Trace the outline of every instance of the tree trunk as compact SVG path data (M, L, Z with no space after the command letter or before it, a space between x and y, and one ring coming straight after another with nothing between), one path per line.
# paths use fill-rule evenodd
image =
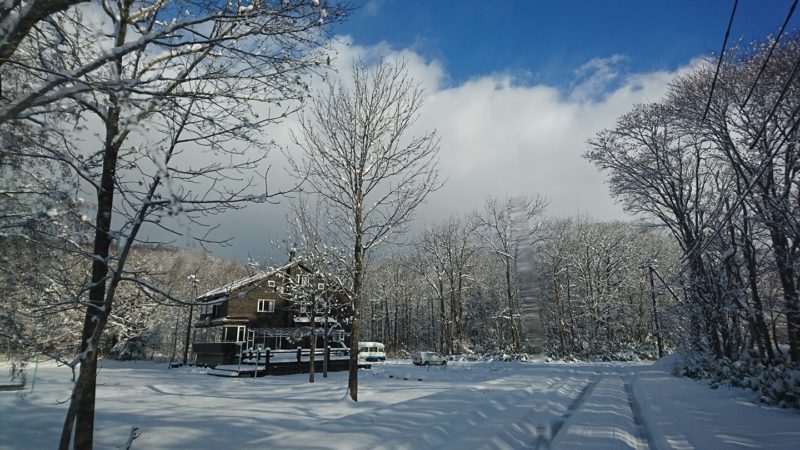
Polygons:
M575 327L576 327L573 309L571 301L571 288L570 273L567 267L566 273L567 291L566 289L567 297L567 309L569 317L570 323L570 353L574 352L575 342Z
M363 270L363 260L362 233L360 229L356 233L354 248L354 267L353 290L353 309L351 325L350 363L348 381L348 390L353 401L358 401L358 356L360 329L360 319L359 314L362 298ZM361 212L357 209L356 218L356 224L361 225Z
M430 335L429 337L432 343L435 345L437 341L436 337L435 316L435 303L433 297L429 297L430 309Z
M398 347L398 322L401 312L398 303L397 299L395 299L394 318L394 326L392 336L392 346L391 344L392 351L396 351Z
M460 340L460 320L458 316L457 294L453 279L450 277L450 318L452 337L450 341L449 349L448 353L453 353L454 350L457 344Z
M384 308L385 310L383 337L382 340L385 343L389 343L391 334L391 321L388 296L385 300Z
M329 315L328 306L328 299L326 296L325 302L325 306L324 331L323 342L324 346L323 369L323 378L327 378L328 374L328 366L330 354L329 343L329 326L328 321Z
M657 347L659 359L664 356L663 345L660 324L658 318L657 304L654 281L653 278L653 267L648 263L648 269L649 281L651 289L652 306L652 310L654 326L657 342Z
M788 241L784 232L776 227L771 227L770 234L771 235L776 266L783 292L787 323L787 331L789 346L790 357L793 362L800 362L800 306L798 303L798 293L791 259L789 255Z
M512 335L512 347L514 351L519 351L520 347L520 339L519 332L515 318L515 311L513 293L513 289L511 277L511 263L508 257L506 257L505 272L506 290L510 320L510 328Z
M764 319L763 305L760 296L758 285L758 275L756 265L755 249L749 237L745 237L746 241L743 246L743 251L748 272L748 283L750 287L750 297L755 309L754 313L754 317L756 329L755 332L759 336L766 353L762 353L762 358L765 357L769 360L774 360L775 355L772 346L769 330Z
M440 280L440 289L439 293L440 307L440 320L442 324L442 332L440 338L441 342L440 345L440 350L444 353L449 353L447 349L451 341L450 331L449 326L445 312L445 305L444 296L441 289L442 285Z
M80 345L81 359L78 380L71 399L70 412L74 412L74 449L92 449L94 419L97 359L97 350L95 345L98 340L99 325L106 322L111 306L105 307L106 285L106 277L108 273L109 250L112 242L110 231L113 209L113 200L119 145L115 140L119 133L118 125L120 112L119 106L112 106L109 110L106 126L106 136L102 177L97 195L96 229L94 241L91 278L92 286L89 291L89 305L85 316ZM59 448L65 450L69 448L70 435L73 430L72 417L68 414L63 427ZM115 97L111 103L117 105Z
M315 294L311 294L310 317L310 334L309 338L310 342L309 367L309 383L315 383L315 360L316 342L317 338L315 332L315 319L316 301Z
M186 335L185 340L185 345L183 355L183 363L185 366L188 362L188 356L190 344L191 331L192 327L193 307L193 302L190 306L187 327Z
M756 251L750 231L750 222L748 218L748 214L747 205L743 203L741 207L742 211L741 218L742 223L740 237L742 240L742 252L747 273L747 284L750 289L750 297L753 307L747 306L748 322L751 322L751 331L758 347L762 359L769 360L774 360L774 355L771 340L767 326L764 320L763 307L759 292L756 262ZM732 245L737 245L732 232Z
M554 273L552 284L553 284L553 294L557 307L560 351L561 355L566 353L565 328L565 321L563 304L561 299L559 285L557 275L558 266L554 265L553 269Z

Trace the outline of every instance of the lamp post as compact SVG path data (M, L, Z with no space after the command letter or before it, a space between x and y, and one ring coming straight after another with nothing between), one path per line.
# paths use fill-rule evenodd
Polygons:
M195 297L190 304L190 308L189 313L186 333L185 344L183 358L183 365L186 365L188 361L188 354L189 350L191 329L192 325L193 311L193 306L194 302L197 298L197 287L198 281L196 275L189 275L187 279L194 289Z

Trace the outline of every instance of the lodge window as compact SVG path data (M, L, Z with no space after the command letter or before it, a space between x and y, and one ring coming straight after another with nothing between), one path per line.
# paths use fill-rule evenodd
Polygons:
M246 326L225 326L224 331L223 342L244 342L246 334Z
M259 299L261 300L258 300L257 308L257 312L270 312L268 313L274 312L274 308L275 304L274 300L263 299Z
M275 281L273 280L268 280L268 287L275 287Z
M325 288L325 287L324 283L318 283L317 285L317 289L320 290L324 290Z

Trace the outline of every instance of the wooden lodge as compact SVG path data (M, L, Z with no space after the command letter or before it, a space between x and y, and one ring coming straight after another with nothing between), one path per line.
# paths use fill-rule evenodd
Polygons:
M266 373L295 373L304 358L306 368L312 339L316 339L315 359L323 360L326 336L331 362L328 370L347 370L348 365L341 363L349 353L349 334L340 324L338 317L343 314L344 297L328 289L324 282L292 254L288 263L233 282L200 295L196 300L201 306L201 313L198 320L194 322L194 336L192 348L196 364L212 367L236 365L240 372L242 365L260 368Z

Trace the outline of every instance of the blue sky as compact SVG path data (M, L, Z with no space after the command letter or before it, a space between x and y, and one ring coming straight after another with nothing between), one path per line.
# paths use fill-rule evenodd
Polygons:
M333 42L335 76L349 78L353 60L375 62L378 57L405 59L410 75L421 83L426 92L421 116L411 133L417 135L435 129L440 139L440 172L447 183L418 208L412 232L454 215L481 209L486 198L538 193L552 200L545 214L554 218L586 214L599 220L632 219L608 193L605 176L581 156L591 138L637 104L661 100L675 77L691 72L704 58L719 52L733 0L659 1L476 1L368 0L332 32L341 37ZM286 202L279 205L261 205L225 215L220 234L235 237L232 248L222 249L219 255L236 258L276 254L276 247L268 243L286 239ZM792 0L741 0L732 28L731 43L761 39L779 30ZM294 147L288 133L296 125L294 116L272 131L276 141L290 151ZM280 170L274 170L273 186L285 187L293 185ZM789 29L798 27L799 10ZM279 157L272 160L276 168L282 166ZM286 257L278 253L276 263Z
M592 1L588 0L528 1L482 0L446 1L398 0L370 0L360 3L355 13L339 29L340 33L350 35L357 44L367 46L385 42L396 48L408 48L425 57L442 63L448 75L447 83L459 84L478 76L501 72L514 75L516 83L566 86L573 80L575 70L591 59L621 55L625 57L622 65L627 72L644 72L658 70L673 70L696 56L715 54L719 51L733 4L733 0ZM778 30L788 11L792 0L740 0L729 41L761 39ZM798 27L799 10L789 26Z

